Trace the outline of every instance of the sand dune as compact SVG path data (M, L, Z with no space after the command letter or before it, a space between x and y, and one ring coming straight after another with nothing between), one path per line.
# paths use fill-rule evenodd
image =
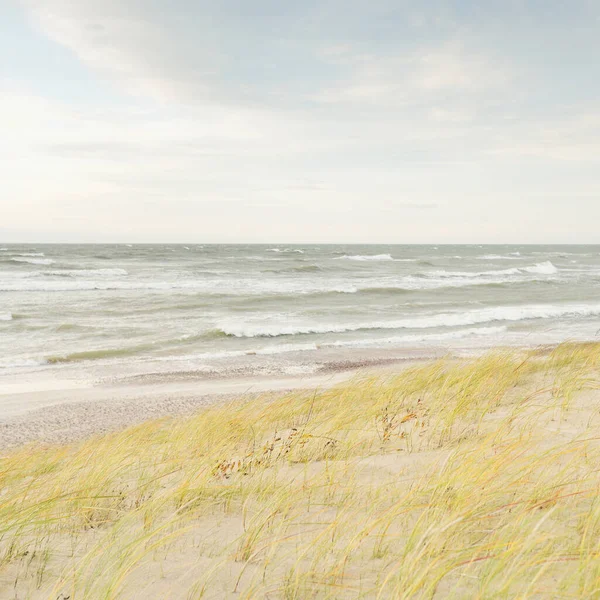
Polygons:
M319 391L268 392L204 408L189 416L149 421L134 427L63 446L32 445L4 452L2 467L0 598L140 599L255 598L498 598L595 597L599 567L600 479L599 399L600 345L565 344L551 351L500 351L473 360L431 362L395 372L365 374Z

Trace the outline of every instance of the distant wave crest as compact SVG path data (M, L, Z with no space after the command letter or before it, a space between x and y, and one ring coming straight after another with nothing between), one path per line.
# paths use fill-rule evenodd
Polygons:
M395 259L389 254L381 254L377 255L344 255L336 258L333 260L350 260L363 262L368 261L392 261Z
M77 277L102 276L127 276L128 272L124 269L120 268L103 268L99 269L64 269L49 271L45 271L43 275L54 276Z
M553 263L548 261L527 267L519 267L508 269L473 272L463 272L439 270L428 271L421 274L427 277L439 277L443 278L458 277L474 278L490 276L513 276L527 273L532 274L550 275L558 273L558 270Z
M41 265L45 266L54 264L55 260L47 258L39 258L27 257L21 256L23 257L11 257L10 260L12 262L33 264L34 265Z
M521 254L511 255L504 255L490 254L475 257L479 260L519 260Z
M304 250L299 249L287 248L282 249L278 248L272 248L267 250L267 252L282 253L293 253L304 254Z

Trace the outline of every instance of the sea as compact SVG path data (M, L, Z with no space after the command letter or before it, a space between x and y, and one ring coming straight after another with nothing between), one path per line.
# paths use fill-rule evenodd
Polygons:
M449 354L474 354L496 346L538 347L568 340L600 340L600 246L427 245L213 245L198 244L0 245L0 380L51 377L125 380L140 377L225 377L253 375L302 375L374 361Z

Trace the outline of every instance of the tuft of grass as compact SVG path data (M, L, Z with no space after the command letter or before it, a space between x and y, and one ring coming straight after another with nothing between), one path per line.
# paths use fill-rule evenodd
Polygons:
M600 456L598 376L600 371L600 344L565 344L550 351L499 351L468 361L439 360L380 377L364 375L336 389L240 401L206 409L186 419L164 419L62 447L29 446L5 453L0 460L0 598L109 600L143 598L415 598L596 597L600 572Z

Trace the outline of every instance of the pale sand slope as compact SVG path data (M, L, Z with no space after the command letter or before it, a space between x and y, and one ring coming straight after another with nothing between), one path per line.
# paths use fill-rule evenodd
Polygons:
M184 377L177 373L172 376L142 377L110 383L73 383L69 381L42 381L37 387L25 382L0 387L0 448L14 447L28 442L63 443L87 437L94 434L114 431L152 419L168 416L186 415L206 406L242 396L254 397L260 394L298 389L325 389L338 384L367 369L371 372L381 372L392 368L397 370L416 363L416 360L394 361L394 367L390 367L386 360L383 364L371 363L365 367L349 367L334 369L320 375L277 377L232 377L220 379L206 379L199 375Z
M189 600L235 598L303 599L396 598L597 598L600 568L600 345L565 345L546 355L523 352L486 357L473 361L432 363L376 378L362 378L316 393L297 392L278 399L271 396L200 411L196 416L153 423L64 448L5 453L0 472L2 538L0 542L0 598L43 600Z

